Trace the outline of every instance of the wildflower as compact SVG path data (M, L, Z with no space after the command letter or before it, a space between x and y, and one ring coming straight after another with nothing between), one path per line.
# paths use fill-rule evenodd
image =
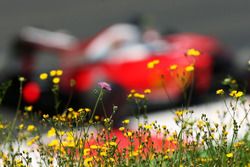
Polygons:
M224 94L224 90L222 89L218 89L216 92L217 95L223 95Z
M138 126L138 128L142 128L143 124L141 123L139 123Z
M91 163L93 161L93 157L87 157L89 158L85 158L84 161L84 166L85 166L87 167L92 166Z
M107 152L106 151L102 151L101 153L100 151L100 155L104 157L108 156L107 155Z
M129 95L128 93L128 98L132 98L133 95L130 93Z
M60 142L59 141L58 139L55 139L53 140L49 143L48 144L49 148L50 147L58 146Z
M170 158L168 155L165 155L164 158L166 160Z
M196 57L200 56L201 53L199 53L201 52L195 49L191 48L192 49L188 49L186 53L187 56L192 56Z
M124 131L126 129L124 127L120 127L119 129L120 131Z
M228 153L227 152L226 157L231 158L233 157L233 153Z
M95 115L94 118L95 120L99 120L101 118L97 115Z
M128 131L128 132L124 134L125 136L130 137L134 134L133 133Z
M85 108L85 112L87 113L91 111L91 109L87 108Z
M122 122L124 124L129 124L130 120L127 119Z
M32 145L38 140L39 140L40 137L38 136L36 136L34 137L27 142L27 146L31 146Z
M84 151L84 156L89 155L90 151L90 149L89 148L85 148Z
M177 111L174 113L179 117L181 117L183 115L183 111L181 110Z
M19 77L19 81L22 82L26 81L25 80L25 78L23 77Z
M170 71L171 69L172 71L177 69L177 65L175 64L174 64L169 67Z
M56 135L56 131L55 128L52 127L47 133L47 137L52 137Z
M151 93L151 89L145 89L144 92L146 94L150 94Z
M25 111L31 112L33 108L33 106L25 106Z
M112 90L110 84L109 84L106 82L98 82L98 84L100 87L101 88L105 90L110 91Z
M109 145L112 146L117 146L117 143L115 142L109 142Z
M197 127L201 129L202 128L205 126L205 122L202 120L198 120L197 123Z
M16 159L14 160L15 162L15 166L18 167L23 167L24 165L23 161L20 159Z
M164 125L161 127L165 130L168 128L166 127L168 126Z
M185 69L186 72L190 72L194 71L194 65L188 65L190 66L186 66Z
M47 114L43 114L43 118L45 119L49 118L49 115Z
M4 129L5 127L1 122L0 125L0 129Z
M18 130L22 130L24 128L24 124L20 124L18 128L20 129Z
M235 96L237 98L239 98L243 96L245 94L241 91L238 91Z
M135 156L133 157L138 156L138 151L134 151L130 153L129 156L131 157Z
M28 125L27 130L27 131L31 132L35 130L35 126L33 125Z
M56 72L57 74L56 70L51 70L50 73L51 78L52 77L56 76Z
M52 82L55 84L58 84L60 82L60 78L58 77L54 77L56 78L53 78Z
M155 65L159 64L160 61L158 60L152 60L154 61L150 61L147 65L148 70L149 69L153 69L155 66Z
M63 71L61 70L57 70L56 73L57 76L61 76L63 73Z
M240 142L236 142L234 145L234 147L237 147L235 148L240 147L246 143L243 141L238 141Z
M96 150L94 149L99 149L101 147L96 145L91 145L90 148Z
M136 92L135 88L134 90L133 88L130 92L131 94L132 92L132 94Z
M40 76L41 81L42 80L46 80L48 76L48 74L46 73L41 73Z
M236 90L232 90L229 95L233 97L236 95L237 91Z
M241 91L232 90L229 95L232 97L239 98L243 96L245 94Z
M145 95L144 94L136 93L134 95L135 98L144 99L145 97Z
M147 130L153 129L151 128L153 127L149 124L148 124L143 127Z

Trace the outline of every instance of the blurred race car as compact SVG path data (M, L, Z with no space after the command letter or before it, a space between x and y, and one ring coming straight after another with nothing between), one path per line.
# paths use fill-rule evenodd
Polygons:
M54 69L62 69L63 73L60 79L60 88L64 95L69 95L72 89L70 85L71 78L77 82L74 88L78 103L90 93L99 81L105 81L113 86L113 90L106 96L109 96L107 101L113 105L117 105L118 101L125 101L126 97L130 90L134 89L138 92L142 92L146 89L150 89L152 93L148 95L149 102L158 103L170 101L175 102L179 101L186 89L192 88L196 95L203 94L211 88L213 78L221 73L221 66L231 66L229 55L225 53L221 45L218 40L212 37L194 33L179 33L162 36L155 29L149 29L142 31L137 27L133 25L125 23L120 23L108 27L91 38L81 41L70 35L64 32L58 31L49 31L33 27L26 27L20 33L13 48L15 55L18 60L20 69L18 73L26 78L29 82L25 82L23 96L26 103L32 104L36 104L40 99L45 97L44 104L48 104L48 96L44 96L49 92L48 88L49 82L39 80L39 74L43 72L48 72ZM228 72L224 70L224 75Z

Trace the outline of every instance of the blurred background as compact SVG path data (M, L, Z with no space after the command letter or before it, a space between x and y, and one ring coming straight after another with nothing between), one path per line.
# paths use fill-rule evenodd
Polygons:
M5 1L1 0L0 4L0 71L2 76L6 71L14 69L8 68L10 61L8 61L11 51L11 45L16 36L24 26L35 26L51 30L60 30L68 32L77 38L83 40L94 35L102 30L106 27L119 22L125 22L137 15L143 15L150 19L150 24L154 25L162 33L169 31L192 32L199 33L215 37L222 43L227 50L233 53L236 65L240 67L246 64L246 62L250 57L250 0L244 0L239 1L231 0L209 0L205 1L197 0L127 0L78 0L74 1L58 0L53 1L49 0L38 1L30 0L23 1L17 0ZM49 57L46 61L50 62Z
M1 57L7 54L8 47L15 34L19 32L22 27L29 25L37 26L52 30L64 29L80 39L83 39L95 34L104 28L114 23L127 21L133 16L137 14L144 14L151 17L154 24L160 31L164 31L168 28L173 28L182 31L202 33L218 37L223 43L231 49L237 50L250 45L250 20L250 2L246 0L237 1L233 0L211 0L207 1L193 0L156 0L152 1L148 0L128 0L124 1L118 0L91 0L71 1L59 0L51 1L47 0L41 1L26 0L26 1L13 0L9 1L0 1L0 43Z
M207 1L193 0L179 1L181 0L156 0L152 1L148 0L128 0L124 1L118 0L84 0L71 2L63 0L48 1L50 0L39 1L25 0L27 1L12 0L10 1L0 1L0 18L1 22L0 27L0 67L2 69L9 52L11 42L24 26L32 25L51 30L64 30L75 36L79 39L84 39L95 34L104 28L114 23L127 21L135 15L142 14L148 17L154 26L158 28L160 32L165 32L169 30L175 30L189 32L195 32L215 36L229 49L239 54L248 54L250 43L250 24L249 20L250 16L250 2L246 0L237 1L233 0L211 0ZM236 61L243 61L246 59L240 60Z

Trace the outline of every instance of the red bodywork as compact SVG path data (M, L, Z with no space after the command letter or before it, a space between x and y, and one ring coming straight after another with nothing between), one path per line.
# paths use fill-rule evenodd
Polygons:
M64 73L64 74L61 78L61 87L64 92L69 92L70 88L70 79L76 79L76 92L84 92L92 90L98 81L104 81L121 86L124 90L128 91L134 89L141 92L146 89L151 89L152 93L149 98L154 101L162 101L169 97L173 100L177 100L182 94L184 89L190 86L193 82L195 87L195 91L200 93L205 92L209 89L212 77L213 61L213 55L220 50L220 46L216 39L198 34L190 33L181 33L165 36L164 39L170 47L167 52L152 52L142 59L132 60L116 61L116 58L112 59L114 61L108 61L104 59L92 63L88 63L75 65L70 64L71 61L81 56L84 51L95 38L90 39L82 42L78 42L70 48L66 49L50 48L52 47L39 44L31 43L33 48L37 51L44 50L56 53L59 57L61 63L60 66ZM201 51L201 55L197 57L187 56L186 51L191 48L194 48ZM155 67L151 69L147 68L147 64L155 60L159 60L159 64L156 64ZM190 65L194 65L196 69L192 72L188 72L184 69ZM176 70L170 70L169 67L174 64L178 66ZM31 100L27 99L25 100L32 102Z

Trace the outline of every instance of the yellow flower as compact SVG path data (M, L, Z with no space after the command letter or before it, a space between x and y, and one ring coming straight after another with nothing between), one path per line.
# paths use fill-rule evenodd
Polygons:
M181 110L177 111L174 113L179 117L181 117L183 115L183 111Z
M236 95L237 91L236 90L232 90L234 91L231 91L229 95L233 97Z
M19 126L19 130L22 130L24 128L24 124L20 124Z
M25 111L31 112L33 108L33 106L25 106Z
M201 52L195 49L191 48L192 49L188 49L186 53L188 56L192 56L196 57L200 56L201 53L199 53Z
M45 119L49 118L49 115L47 114L43 114L43 118Z
M235 148L243 146L245 143L244 141L238 141L240 142L236 142L234 145L234 147L237 147Z
M101 153L100 151L100 155L106 157L104 156L108 156L107 155L106 151L102 151Z
M101 147L96 145L91 145L90 148L96 150L94 149L99 149Z
M52 82L55 84L58 84L60 82L60 78L58 77L54 77L56 78L53 78Z
M133 134L132 132L129 132L125 133L125 136L131 137Z
M89 158L85 158L84 161L84 166L88 167L92 167L94 165L90 165L93 164L91 162L93 161L93 157L87 157Z
M194 71L194 65L190 65L185 67L185 71L190 72Z
M56 135L56 131L54 127L52 127L47 133L47 137L52 137Z
M97 115L95 115L94 118L95 120L99 120L101 118Z
M232 158L233 157L233 153L228 153L225 155L229 158Z
M1 122L0 125L0 129L4 129L5 127Z
M124 127L120 127L119 129L120 131L124 131L126 129Z
M149 69L153 69L155 65L153 64L155 63L149 62L147 65L148 70Z
M237 98L239 98L243 96L245 94L241 91L238 91L235 96Z
M46 80L48 76L48 74L46 73L41 73L40 76L41 81L42 80Z
M136 93L134 95L135 98L144 99L145 97L145 95L144 94Z
M32 145L38 140L39 140L40 137L38 136L36 136L34 137L28 141L27 140L27 144L26 142L27 146L31 146Z
M57 71L55 70L51 70L50 73L51 78L52 77L56 76Z
M245 94L241 91L232 90L229 95L232 97L239 98L243 96Z
M151 89L145 89L144 92L146 94L150 94L151 93Z
M148 124L143 127L147 130L153 129L151 128L153 127L149 124Z
M158 60L152 60L154 61L150 61L147 65L147 68L152 69L156 66L155 65L159 64L160 61Z
M122 122L124 124L129 124L130 120L127 119Z
M60 143L58 139L55 139L53 140L49 143L48 144L49 147L59 146L59 142Z
M26 81L25 80L25 78L23 77L19 77L19 81L22 82Z
M130 93L129 95L128 93L128 98L132 98L133 95Z
M33 125L28 125L27 130L27 131L31 132L35 130L35 126Z
M91 111L91 109L87 108L85 108L85 112L87 113Z
M131 94L132 92L132 94L136 92L135 88L134 90L133 88L130 92Z
M224 90L222 89L218 89L216 92L217 95L223 95L224 94Z
M134 151L130 153L129 156L131 157L135 156L134 157L139 155L138 152L139 151Z
M89 155L90 151L90 149L89 148L85 148L84 151L84 156Z
M63 71L61 70L57 70L56 73L57 76L61 76L63 73Z
M168 68L171 70L176 70L177 69L177 65L175 64L172 65Z
M117 144L116 142L109 142L109 145L114 146L118 145Z

